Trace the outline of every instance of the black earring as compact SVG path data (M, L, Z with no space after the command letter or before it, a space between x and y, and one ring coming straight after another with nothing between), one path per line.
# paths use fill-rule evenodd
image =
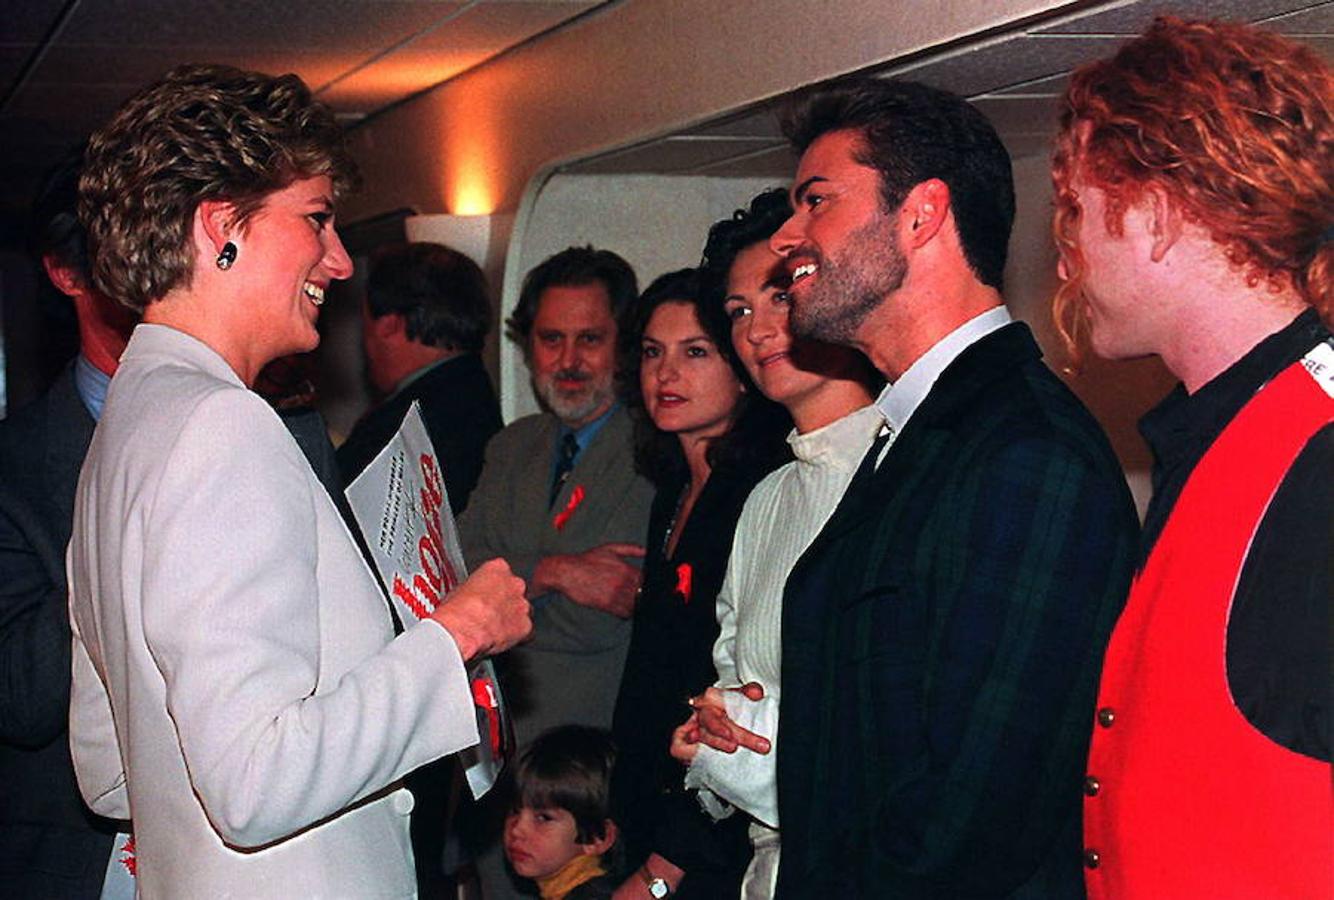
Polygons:
M234 242L228 241L223 246L216 259L216 264L219 269L225 271L231 268L237 257L238 250Z

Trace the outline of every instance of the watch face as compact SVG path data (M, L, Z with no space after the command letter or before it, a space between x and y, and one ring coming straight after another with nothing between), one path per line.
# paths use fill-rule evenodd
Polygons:
M669 895L670 890L666 880L660 877L655 877L649 882L648 886L650 894L658 900L661 900Z

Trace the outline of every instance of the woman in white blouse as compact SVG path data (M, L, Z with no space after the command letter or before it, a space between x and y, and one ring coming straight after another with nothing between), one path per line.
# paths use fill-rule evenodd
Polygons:
M692 702L698 711L674 735L673 754L689 764L686 786L698 788L704 808L719 818L739 808L753 817L750 834L756 851L742 886L743 898L771 898L777 874L779 847L773 740L777 733L782 591L789 572L832 513L884 419L870 402L878 377L862 355L846 348L793 339L788 329L788 274L767 241L791 213L784 191L774 189L755 198L748 209L713 226L705 253L705 265L727 272L724 305L733 324L732 338L740 359L763 394L787 407L796 427L789 441L796 460L770 474L750 495L738 524L732 553L717 608L721 631L713 653L718 676L717 686ZM725 711L730 721L769 740L770 750L763 754L742 748L727 754L700 742L700 717L715 709Z
M120 362L80 477L69 556L74 652L70 739L80 790L95 813L133 820L140 897L413 897L416 887L407 827L413 798L396 783L407 771L478 740L465 660L510 646L531 629L522 584L502 561L485 564L425 620L396 635L388 605L334 504L272 408L251 389L261 368L278 357L315 348L319 308L332 281L349 277L353 266L332 224L335 200L355 177L336 121L299 80L212 66L182 66L131 98L90 141L80 191L100 290L143 315Z

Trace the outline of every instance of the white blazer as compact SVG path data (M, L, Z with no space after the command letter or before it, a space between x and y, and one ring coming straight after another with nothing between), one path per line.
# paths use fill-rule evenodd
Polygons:
M395 639L386 603L337 511L278 417L210 347L178 331L159 325L137 327L114 379L81 475L68 560L74 651L70 738L80 789L94 812L134 820L139 890L145 897L405 897L416 892L407 821L413 799L395 780L426 762L476 743L477 734L464 665L449 634L432 621L417 623Z

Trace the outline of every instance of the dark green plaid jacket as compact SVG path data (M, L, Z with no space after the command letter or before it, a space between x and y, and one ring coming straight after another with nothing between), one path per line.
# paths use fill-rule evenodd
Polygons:
M781 897L1082 897L1079 819L1083 770L1103 650L1132 578L1138 527L1120 465L1091 415L1044 365L1028 327L1015 323L976 342L947 368L876 470L865 463L832 518L793 570L784 596L782 693L777 766L783 848L778 890Z

